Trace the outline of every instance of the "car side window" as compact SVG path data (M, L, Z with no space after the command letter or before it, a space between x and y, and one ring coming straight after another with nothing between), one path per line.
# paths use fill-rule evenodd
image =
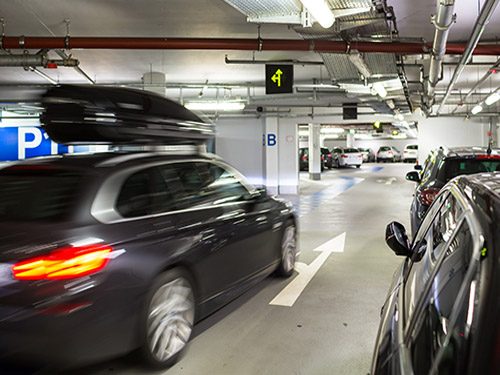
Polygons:
M463 350L468 339L467 321L466 323L469 298L458 299L462 287L470 291L471 285L466 283L466 274L471 263L474 243L468 222L464 220L450 243L440 267L435 276L430 282L430 288L426 296L422 296L424 300L422 313L415 317L417 320L413 330L410 334L409 347L411 354L414 373L428 373L437 357L439 352L443 351L438 367L441 368L440 374L460 374L464 368L464 355ZM452 323L450 319L453 315L457 315L458 319ZM448 334L450 338L446 340Z
M145 216L166 211L172 205L173 201L171 196L166 189L164 182L157 168L150 168L135 173L126 179L121 189L116 202L116 210L125 218Z
M240 199L249 192L234 174L222 167L208 162L188 162L186 163L180 163L170 164L162 168L162 174L166 180L168 188L170 189L172 181L179 185L172 193L175 197L178 207L182 209L199 206L223 203Z

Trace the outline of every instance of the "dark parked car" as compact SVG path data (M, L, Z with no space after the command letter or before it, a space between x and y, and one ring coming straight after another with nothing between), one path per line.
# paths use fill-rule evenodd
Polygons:
M405 260L396 272L386 300L381 311L381 320L374 352L371 375L403 375L410 374L473 375L479 374L492 375L500 373L500 358L499 354L500 326L498 317L500 309L500 173L485 173L478 175L459 177L448 183L433 202L411 245L402 224L395 222L388 225L386 233L387 244L398 255L404 256Z
M165 367L174 363L190 338L193 324L238 296L256 282L274 272L285 277L293 273L296 254L296 223L291 205L249 185L237 171L214 156L198 153L194 147L192 152L123 152L57 156L23 161L0 169L0 356L5 360L47 362L73 366L127 353L139 347L146 362L155 367ZM103 92L96 88L84 93L65 115L56 119L58 129L51 128L52 110L45 111L44 123L50 133L75 140L79 133L72 128L92 119L92 115L83 113L102 106L104 115L110 112L113 101L93 99ZM137 129L143 142L150 136L180 142L187 134L169 119L166 137L161 126L155 126L152 135L145 128ZM120 123L110 123L101 136L106 139L136 139L120 133ZM122 120L141 124L142 114L129 115ZM50 103L68 104L71 97L56 101L54 91ZM131 108L130 98L123 97L119 103L125 108ZM88 137L98 137L100 133L89 130ZM108 91L104 97L115 98L116 92ZM125 90L130 96L138 92ZM126 130L134 133L132 125Z
M321 149L322 159L325 167L329 169L332 169L333 167L333 160L331 151L327 148L326 147L322 147Z
M308 171L309 169L309 148L299 148L299 170L302 171ZM322 150L320 155L321 161L321 171L324 171L325 165L325 156Z
M410 210L412 234L416 232L428 208L442 187L453 178L459 175L464 175L482 172L487 172L500 171L500 149L491 150L490 154L486 148L476 147L469 148L454 148L446 149L440 148L430 153L421 172L414 171L407 173L406 178L417 183L417 184Z

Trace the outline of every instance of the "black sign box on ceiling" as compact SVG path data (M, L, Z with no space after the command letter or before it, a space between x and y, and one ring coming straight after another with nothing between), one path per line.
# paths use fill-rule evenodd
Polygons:
M293 64L284 64L280 65L274 64L266 64L265 68L266 70L266 94L272 94L293 93Z
M356 120L357 118L357 103L343 103L342 108L343 106L343 119L346 120Z

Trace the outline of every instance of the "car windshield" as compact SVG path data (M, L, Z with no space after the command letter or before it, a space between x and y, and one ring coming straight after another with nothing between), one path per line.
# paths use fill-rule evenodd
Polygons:
M69 213L75 201L76 192L81 179L81 175L67 171L32 168L21 166L15 166L0 171L0 221L7 221L59 221L64 219Z
M383 146L382 148L381 146L379 151L387 151L391 150L391 148L386 146Z
M500 171L500 159L474 159L447 159L439 168L438 179L442 181L447 182L457 176L479 173Z
M358 153L359 151L358 149L354 148L346 148L345 150L344 148L344 153Z
M409 145L405 148L408 150L418 150L418 146L416 145Z

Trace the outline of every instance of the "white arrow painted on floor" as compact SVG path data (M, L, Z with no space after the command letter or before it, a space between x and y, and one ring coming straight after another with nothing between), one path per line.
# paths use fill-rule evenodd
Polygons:
M331 253L338 252L344 252L346 234L345 232L341 234L317 247L317 248L313 250L322 253L309 265L302 263L296 263L296 269L299 273L270 303L270 305L274 305L291 307L296 301L309 283L327 259Z
M398 178L392 177L388 179L385 183L387 185L389 185L398 180L396 179Z

